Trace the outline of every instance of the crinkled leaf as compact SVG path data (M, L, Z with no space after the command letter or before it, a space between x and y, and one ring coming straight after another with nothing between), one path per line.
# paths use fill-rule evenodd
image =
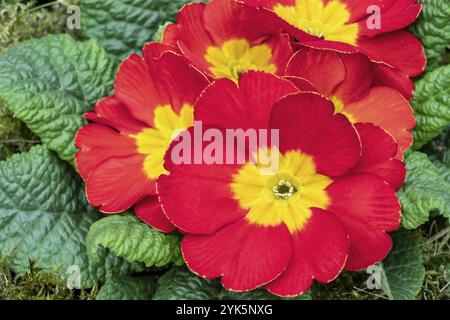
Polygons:
M447 217L450 217L450 185L440 174L437 168L428 158L425 154L418 152L411 152L406 155L407 177L405 182L398 195L402 205L402 226L408 229L414 229L428 221L430 212L437 211Z
M422 263L422 251L420 247L421 241L416 231L401 230L393 234L393 239L394 243L393 248L388 257L379 264L381 267L381 284L383 291L387 294L390 299L401 300L410 300L415 299L421 289L425 276L425 269Z
M100 1L96 0L81 0L82 32L85 37L97 39L116 59L121 60L134 52L139 53L145 43L152 40L160 25L168 21L173 21L179 8L187 2L192 2L189 0L104 0Z
M422 148L421 149L422 152L426 153L432 157L433 161L435 157L440 157L445 150L450 149L450 125L448 125L439 135L439 136L434 139L429 143Z
M82 181L69 165L63 162L54 154L42 146L36 146L27 153L17 154L0 163L0 255L11 256L12 266L15 272L22 273L27 272L30 259L35 261L35 266L47 270L57 269L64 276L69 268L75 266L66 276L71 276L79 270L81 274L81 287L90 287L98 280L103 280L113 274L124 274L143 270L143 264L131 264L105 250L102 251L96 263L89 261L86 251L85 240L89 227L98 217L97 213L88 204L85 198Z
M96 297L96 300L150 300L156 289L157 281L155 277L149 276L136 277L128 276L113 276L107 280L100 290Z
M439 68L427 74L421 79L416 82L416 90L415 95L411 103L413 107L417 121L417 125L413 132L415 140L413 147L417 149L421 147L428 142L439 135L446 127L450 122L450 65Z
M447 150L433 160L433 162L436 166L438 170L441 177L446 180L450 187L450 150Z
M262 289L258 289L251 292L240 293L227 291L222 286L218 280L207 280L199 277L190 272L186 267L174 268L170 270L159 279L159 285L153 298L155 300L278 300L282 298L273 295ZM287 300L307 300L311 299L310 292L298 297Z
M173 268L164 274L159 280L157 289L152 299L156 300L206 300L213 299L219 296L221 289L214 280L206 280L192 274L185 268Z
M428 71L438 66L442 55L450 44L450 1L442 0L422 0L423 8L421 15L417 22L413 25L412 30L421 40L424 46L428 62Z
M135 261L144 263L148 267L160 267L171 263L175 263L179 264L182 260L179 242L180 240L179 236L175 234L164 234L150 227L146 224L142 222L134 215L125 215L112 215L98 221L91 226L86 240L88 249L89 256L96 260L97 252L99 246L107 248L118 256L124 258L131 263Z
M116 67L113 61L106 52L93 40L86 42L77 42L67 35L58 35L21 42L0 55L0 98L16 117L25 122L30 129L43 140L49 149L56 151L61 158L71 162L76 151L74 143L74 137L78 129L86 123L82 115L93 107L96 101L112 92L114 78Z

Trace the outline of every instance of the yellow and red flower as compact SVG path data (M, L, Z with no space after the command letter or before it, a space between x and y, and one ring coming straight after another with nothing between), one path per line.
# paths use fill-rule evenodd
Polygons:
M121 64L115 82L115 95L98 101L94 112L88 112L84 117L93 122L79 130L76 137L76 145L80 150L76 156L76 167L86 183L86 196L91 205L98 207L102 213L119 213L136 205L136 214L144 221L162 231L169 232L174 229L161 210L156 194L155 185L157 178L166 172L163 165L164 155L174 136L180 131L193 125L194 104L201 92L209 83L205 76L189 64L187 59L177 54L177 48L157 43L150 43L143 48L143 57L133 54Z
M213 0L208 3L193 3L185 5L178 14L176 24L169 25L164 32L162 41L179 47L183 54L188 58L203 72L213 78L220 78L225 77L237 82L239 75L249 70L258 70L283 75L287 63L293 52L288 35L280 33L280 28L276 22L277 18L268 12L246 6L233 0Z
M176 164L170 156L177 143L173 143L166 155L165 166L169 173L158 178L157 190L165 214L185 235L182 244L183 257L189 268L195 273L206 278L222 277L222 283L228 289L245 292L264 285L272 293L283 296L298 295L308 290L314 279L325 284L336 278L342 270L357 270L368 267L384 258L392 247L392 241L387 232L397 230L401 216L400 205L394 190L386 181L397 186L403 182L404 170L402 162L391 159L397 151L397 145L393 138L382 129L372 124L352 124L345 116L338 114L330 101L318 93L300 91L290 81L263 72L249 72L242 75L237 84L227 79L218 79L207 88L196 103L196 120L202 121L204 126L222 131L235 128L245 129L279 129L280 139L279 148L274 150L279 156L279 168L268 175L260 161L238 164L197 164L191 159L191 163ZM195 148L193 143L190 157L194 156ZM248 150L257 155L261 150ZM380 170L384 179L377 175Z
M303 48L296 53L288 64L286 74L308 80L307 82L294 78L301 90L317 91L329 98L334 104L335 112L343 114L353 123L372 123L381 127L394 137L399 146L397 157L402 158L404 152L412 145L413 139L411 131L415 126L415 119L413 111L408 101L397 91L382 83L377 82L374 71L374 65L363 55L358 53L354 54L339 53L327 50L319 50L308 48Z
M422 73L426 65L426 61L422 45L418 39L410 33L402 29L414 22L421 11L421 5L415 0L242 0L251 7L267 9L282 20L283 28L293 36L301 45L316 48L329 49L341 52L361 52L367 55L371 60L382 63L377 71L379 77L387 77L396 82L398 87L408 98L412 97L413 83L408 79ZM373 24L374 19L378 19L378 23Z

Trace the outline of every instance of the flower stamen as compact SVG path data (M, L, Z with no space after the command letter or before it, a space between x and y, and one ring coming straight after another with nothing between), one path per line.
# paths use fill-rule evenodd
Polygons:
M286 200L293 196L298 190L290 181L287 181L283 179L279 181L277 185L275 185L272 189L276 198L279 199Z

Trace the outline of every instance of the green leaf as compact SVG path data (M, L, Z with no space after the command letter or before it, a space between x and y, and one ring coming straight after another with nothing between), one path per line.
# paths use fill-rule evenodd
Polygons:
M220 295L221 289L214 280L206 280L194 275L185 268L173 268L164 274L159 280L157 289L153 298L155 300L204 300L215 299Z
M98 99L108 95L112 92L115 71L116 67L112 60L104 50L93 40L86 42L77 42L67 35L59 35L26 41L18 44L0 55L0 98L16 117L25 122L30 129L41 138L44 144L50 149L56 151L61 158L71 162L76 151L74 143L74 137L78 129L87 123L82 116L86 111L90 110Z
M137 53L141 50L145 43L152 40L160 25L168 21L174 21L177 12L180 7L187 2L192 2L189 0L105 0L101 1L95 0L81 0L81 10L82 32L85 37L92 38L96 38L116 59L121 60L133 52Z
M98 280L103 280L111 274L125 274L142 270L143 266L139 264L131 264L104 250L96 263L90 262L86 253L85 240L89 226L98 219L98 215L85 199L82 181L69 165L63 162L55 155L42 146L38 146L31 149L29 153L16 154L4 161L0 162L0 255L11 256L13 270L18 273L28 272L29 260L34 260L36 267L49 271L56 269L60 274L65 275L69 268L76 267L81 273L81 287L91 287Z
M175 234L164 234L150 227L146 224L142 222L134 215L111 215L96 222L90 227L86 242L89 256L94 259L97 259L97 252L99 246L107 248L118 256L124 258L130 262L142 262L148 267L161 267L171 263L175 263L179 264L182 260L179 242L180 242L179 236Z
M450 150L446 150L446 151L442 153L443 154L433 160L433 162L437 168L441 177L446 180L449 185L450 185Z
M420 247L421 239L416 231L401 230L393 234L394 245L392 250L388 257L379 264L381 268L381 284L383 291L387 294L390 299L401 300L411 300L416 298L422 287L425 276L425 269L422 263L422 251Z
M218 280L207 280L199 277L190 272L186 267L174 268L163 275L159 280L159 285L153 298L155 300L280 300L281 298L273 295L262 289L258 289L251 292L240 293L227 291L222 286ZM309 292L298 297L284 300L308 300L312 298Z
M438 66L442 55L446 50L450 43L450 2L441 0L422 0L423 8L421 15L417 22L413 25L412 30L420 39L424 46L428 62L428 70L431 70Z
M413 132L415 140L413 148L418 149L428 142L439 135L446 127L450 122L450 65L439 68L427 74L421 79L416 82L416 92L411 104L414 110L417 121L417 126Z
M157 283L156 278L151 276L136 277L126 276L113 276L107 280L105 284L101 288L95 300L150 300L155 291Z
M403 187L399 190L398 195L402 205L403 216L402 217L402 226L408 229L414 229L428 221L430 212L437 211L448 218L450 217L450 186L440 174L437 168L428 158L425 154L418 152L409 152L406 156L405 160L407 168L407 177Z

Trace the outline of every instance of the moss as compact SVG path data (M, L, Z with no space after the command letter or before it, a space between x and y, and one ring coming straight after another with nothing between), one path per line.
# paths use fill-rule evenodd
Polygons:
M0 51L5 50L16 43L31 38L37 38L49 34L65 32L66 15L64 6L59 4L51 7L45 7L41 9L36 5L36 1L29 1L25 3L17 3L9 1L0 0Z
M71 300L75 299L88 300L93 300L98 292L97 286L90 290L71 290L67 288L66 281L55 271L48 272L35 268L31 260L28 272L22 275L15 275L10 268L11 262L9 257L0 257L0 300Z
M431 220L431 222L421 228L423 235L429 239L423 246L424 262L426 270L426 275L425 280L421 294L421 298L427 300L433 300L450 299L450 243L449 245L450 236L449 221L442 217L436 217Z

